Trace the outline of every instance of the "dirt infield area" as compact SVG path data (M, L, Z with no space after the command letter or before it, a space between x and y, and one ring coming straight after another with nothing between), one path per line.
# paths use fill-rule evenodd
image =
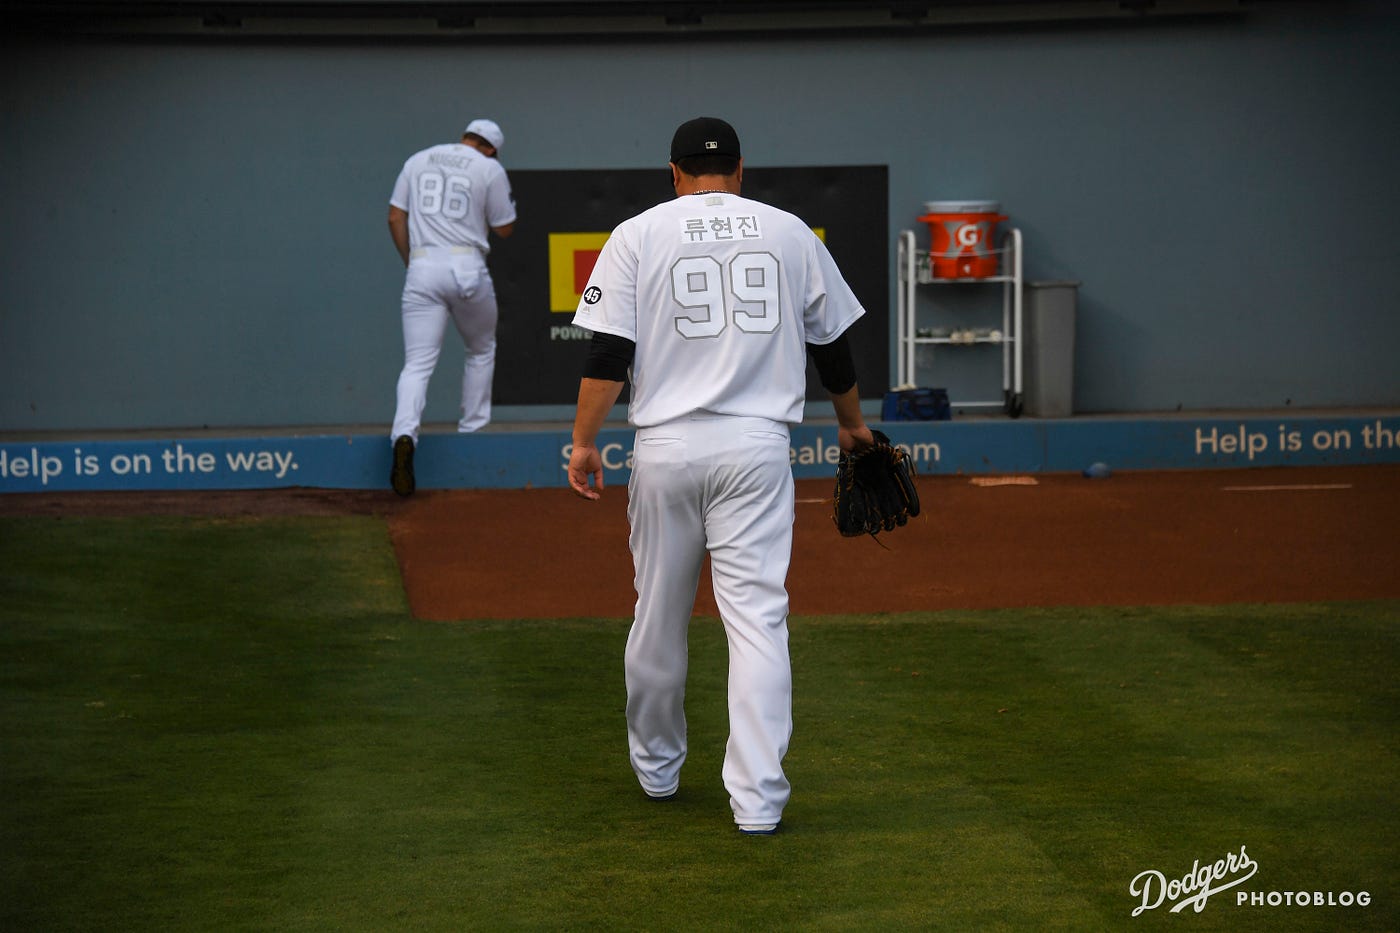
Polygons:
M876 539L841 539L830 520L830 481L798 481L795 541L789 588L795 614L895 612L920 609L1298 601L1400 597L1400 466L1378 466L1120 473L1103 480L1067 475L1012 477L924 476L918 480L925 513L909 525ZM624 487L608 487L601 502L587 503L563 489L425 491L402 501L387 491L292 490L201 493L16 494L0 496L0 514L373 514L386 518L413 613L424 620L480 618L628 617L634 601ZM702 578L697 613L716 615L707 577Z

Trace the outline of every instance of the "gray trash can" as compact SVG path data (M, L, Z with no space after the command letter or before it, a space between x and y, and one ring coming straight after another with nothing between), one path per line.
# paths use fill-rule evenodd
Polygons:
M1073 414L1073 377L1075 330L1077 309L1077 289L1081 283L1076 281L1036 281L1027 283L1024 296L1023 321L1025 342L1023 361L1023 412L1030 417L1067 417Z

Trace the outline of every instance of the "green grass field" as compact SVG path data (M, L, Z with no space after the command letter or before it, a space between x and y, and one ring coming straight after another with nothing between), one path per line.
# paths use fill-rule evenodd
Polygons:
M929 613L792 619L796 730L787 763L794 793L780 836L748 839L734 831L719 776L725 727L723 630L714 618L693 623L689 711L692 752L675 802L645 801L626 764L621 663L627 620L419 623L409 617L383 520L371 518L225 519L221 518L0 518L0 839L0 930L125 930L796 929L811 930L1394 930L1400 927L1396 840L1400 838L1400 603ZM1258 870L1249 882L1172 915L1169 902L1134 919L1130 881L1150 868L1176 879L1244 847ZM1236 891L1369 893L1369 906L1236 906Z

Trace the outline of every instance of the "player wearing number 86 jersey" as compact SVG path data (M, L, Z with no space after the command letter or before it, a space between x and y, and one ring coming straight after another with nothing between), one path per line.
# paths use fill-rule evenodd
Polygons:
M466 347L459 431L475 431L490 421L498 311L494 286L486 263L490 232L504 238L512 233L516 214L508 178L496 157L504 138L496 122L478 119L468 124L460 142L436 145L416 153L405 162L391 195L388 221L392 239L407 269L401 301L405 359L397 385L396 410L391 436L394 446L390 485L403 496L414 491L413 459L429 380L436 365L449 319L454 324Z
M725 121L701 117L681 125L672 140L671 167L677 198L619 224L604 245L573 321L594 335L580 388L568 471L571 488L584 499L598 499L604 486L597 434L629 377L633 387L628 417L637 428L627 503L638 602L624 657L629 756L638 781L649 796L664 799L676 794L688 746L684 709L688 623L704 558L708 553L716 602L729 639L729 735L722 775L736 825L747 834L775 832L791 791L782 767L792 729L785 580L791 553L795 497L789 457L789 425L802 420L809 353L836 409L839 447L850 452L874 442L861 414L847 328L864 313L823 244L804 223L789 213L739 195L743 166L736 132Z

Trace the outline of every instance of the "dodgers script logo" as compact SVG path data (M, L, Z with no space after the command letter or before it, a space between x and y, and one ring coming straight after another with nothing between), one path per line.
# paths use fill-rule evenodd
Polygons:
M1191 870L1181 877L1168 880L1162 872L1150 869L1137 875L1129 885L1130 893L1141 900L1141 904L1132 910L1132 916L1137 917L1146 911L1155 909L1167 902L1173 903L1169 912L1176 913L1189 904L1195 912L1200 913L1209 897L1236 886L1253 877L1259 866L1249 857L1243 844L1238 853L1231 853L1213 863L1202 866L1199 859L1194 862Z

